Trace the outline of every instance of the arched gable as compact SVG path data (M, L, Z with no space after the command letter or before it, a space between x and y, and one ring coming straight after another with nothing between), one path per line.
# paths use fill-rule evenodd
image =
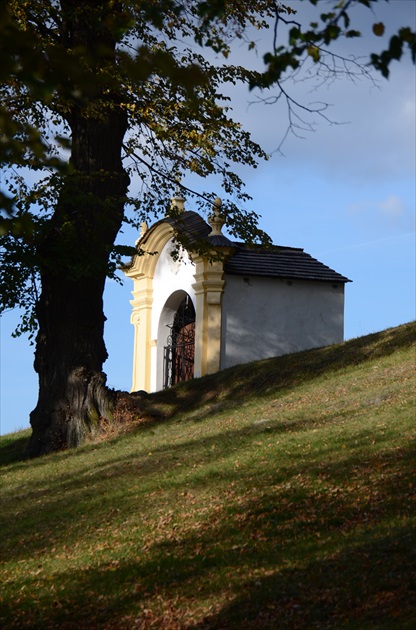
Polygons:
M174 243L175 230L167 218L156 224L149 230L142 235L139 242L140 248L146 252L135 256L130 266L124 270L126 275L132 279L134 283L132 294L134 299L130 301L132 307L131 322L134 327L134 341L132 391L142 390L153 391L160 386L160 372L163 361L163 346L164 340L159 340L159 321L164 305L174 291L181 290L187 292L194 301L195 295L193 287L195 267L191 262L186 251L183 252L183 261L177 262L169 255Z
M155 225L142 236L139 242L141 247L146 253L136 255L133 260L131 266L125 270L125 274L129 277L133 279L143 276L153 279L157 263L162 251L166 244L174 235L174 229L169 223L162 221Z

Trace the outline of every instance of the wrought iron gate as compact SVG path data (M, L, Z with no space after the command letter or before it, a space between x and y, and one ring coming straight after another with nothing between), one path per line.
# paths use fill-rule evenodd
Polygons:
M192 379L194 374L195 332L195 311L192 302L187 295L181 303L175 316L171 331L167 339L167 344L164 348L164 387L166 388L180 382Z

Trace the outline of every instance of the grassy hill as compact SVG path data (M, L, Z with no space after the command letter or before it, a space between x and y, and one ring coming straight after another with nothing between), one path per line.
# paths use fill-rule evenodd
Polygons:
M415 351L416 327L414 323L334 346L242 366L150 396L119 396L116 425L83 447L30 461L21 459L28 431L0 438L1 571L0 628L221 629L416 629L416 454Z

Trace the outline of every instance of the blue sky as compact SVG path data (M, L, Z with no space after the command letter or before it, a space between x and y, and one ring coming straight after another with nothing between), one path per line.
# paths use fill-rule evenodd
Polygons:
M393 65L389 81L377 77L378 87L364 80L354 83L345 79L311 92L311 85L301 82L293 88L305 104L319 99L331 103L329 114L334 125L319 119L314 132L304 133L304 139L289 136L283 148L284 156L275 153L271 159L256 170L241 169L247 188L253 199L249 207L262 215L260 224L276 244L300 247L332 268L353 280L346 288L345 339L353 338L413 320L416 314L415 243L415 135L415 67L407 60ZM29 414L35 405L37 396L37 379L33 369L33 350L26 338L12 339L10 335L17 323L17 313L7 313L0 319L0 428L2 434L29 426ZM131 282L127 280L123 286L108 281L105 296L106 329L105 338L110 357L104 366L110 387L129 390L131 383L133 328L130 323ZM277 147L286 129L287 117L284 106L247 105L253 97L239 89L232 94L235 115L270 154ZM397 25L415 24L415 0L392 0L389 4L381 3L374 18L362 7L356 16L365 36L359 41L341 45L339 51L360 54L376 50L381 44L370 32L371 23L384 20L391 33ZM292 2L299 10L299 18L305 12L310 13L310 6ZM134 243L138 234L125 232L123 242ZM258 43L267 49L270 33ZM246 55L237 48L235 56Z

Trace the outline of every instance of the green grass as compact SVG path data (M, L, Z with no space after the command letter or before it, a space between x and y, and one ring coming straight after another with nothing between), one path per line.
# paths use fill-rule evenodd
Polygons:
M1 561L0 628L206 629L210 628L345 629L412 629L416 627L416 482L415 323L335 346L242 366L150 396L133 407L133 421L123 421L120 428L81 448L28 461L22 459L28 432L0 438Z

